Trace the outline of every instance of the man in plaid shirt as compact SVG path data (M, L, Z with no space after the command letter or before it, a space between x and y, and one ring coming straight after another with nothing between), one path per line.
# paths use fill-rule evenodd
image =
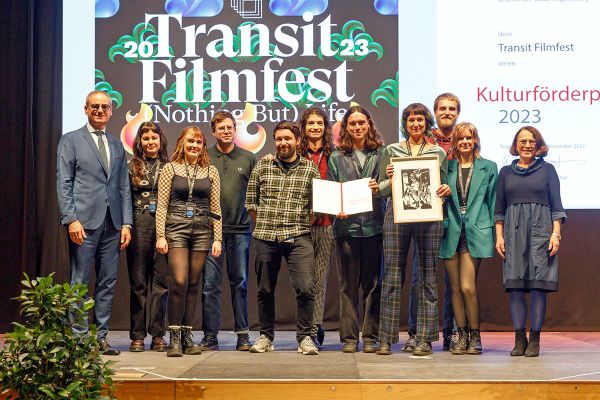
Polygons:
M310 226L312 222L311 210L312 178L320 178L319 172L314 163L296 154L296 148L300 138L300 127L289 121L281 121L275 127L273 132L276 148L276 156L272 158L263 158L252 171L246 193L246 206L255 224L253 235L255 239L255 262L258 284L257 300L261 334L249 351L259 354L273 350L275 311L275 289L282 258L286 260L288 266L290 279L296 295L296 303L298 352L307 355L317 355L318 351L310 336L313 320L314 252L310 232Z

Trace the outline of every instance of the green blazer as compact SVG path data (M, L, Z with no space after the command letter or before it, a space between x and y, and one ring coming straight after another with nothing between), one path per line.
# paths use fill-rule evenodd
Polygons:
M467 208L464 221L467 243L471 256L475 258L488 258L493 256L494 244L494 214L496 194L496 184L498 172L496 163L479 157L474 162L474 168L467 200ZM449 259L456 253L461 231L461 217L459 201L459 189L457 185L458 170L459 166L457 160L449 160L448 165L448 183L451 187L452 192L451 196L447 201L447 216L444 220L444 236L440 247L439 258Z

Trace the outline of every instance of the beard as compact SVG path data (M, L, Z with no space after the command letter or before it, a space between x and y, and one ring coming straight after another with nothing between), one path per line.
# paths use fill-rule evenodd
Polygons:
M296 151L297 150L289 146L284 147L286 148L278 147L276 153L278 158L284 161L293 157Z

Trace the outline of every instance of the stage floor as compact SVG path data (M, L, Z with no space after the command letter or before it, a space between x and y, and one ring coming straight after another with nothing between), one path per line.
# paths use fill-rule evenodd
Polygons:
M432 382L581 382L600 383L600 332L542 332L540 358L510 357L509 352L514 342L514 334L510 332L483 332L482 337L484 352L481 356L467 355L455 355L441 350L441 341L434 343L434 354L427 357L417 357L401 351L402 342L393 346L392 356L382 356L362 353L342 354L337 332L326 332L325 343L318 357L298 355L294 332L281 331L276 333L275 344L276 352L257 354L235 351L235 335L231 332L221 332L219 336L220 351L204 351L202 355L177 358L167 358L164 353L148 351L141 353L132 353L128 351L129 340L127 332L110 332L109 339L112 345L122 351L121 356L104 358L115 361L116 381L193 381L197 380L216 381L307 381L412 382L417 383ZM193 332L197 342L202 338L201 332ZM251 332L251 341L257 337L258 332Z

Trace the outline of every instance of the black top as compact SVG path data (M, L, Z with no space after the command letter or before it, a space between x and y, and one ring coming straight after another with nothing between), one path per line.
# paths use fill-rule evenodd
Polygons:
M157 199L158 183L160 175L160 171L163 167L165 163L160 163L158 171L156 170L158 158L147 158L144 160L146 164L146 169L138 185L135 185L130 174L130 184L132 195L132 201L134 214L134 218L139 215L141 210L147 208L151 198Z
M256 163L256 158L253 153L237 146L229 153L223 153L215 145L207 149L211 164L218 170L221 185L220 198L221 211L222 211L223 232L228 233L250 233L251 219L249 214L245 207L245 199L248 182L251 173Z
M189 189L188 182L188 178L175 175L173 178L169 207L175 207L184 206L188 200ZM209 204L211 184L210 179L207 175L206 177L195 179L192 195L192 201L197 207L209 209ZM190 170L190 176L192 173Z

